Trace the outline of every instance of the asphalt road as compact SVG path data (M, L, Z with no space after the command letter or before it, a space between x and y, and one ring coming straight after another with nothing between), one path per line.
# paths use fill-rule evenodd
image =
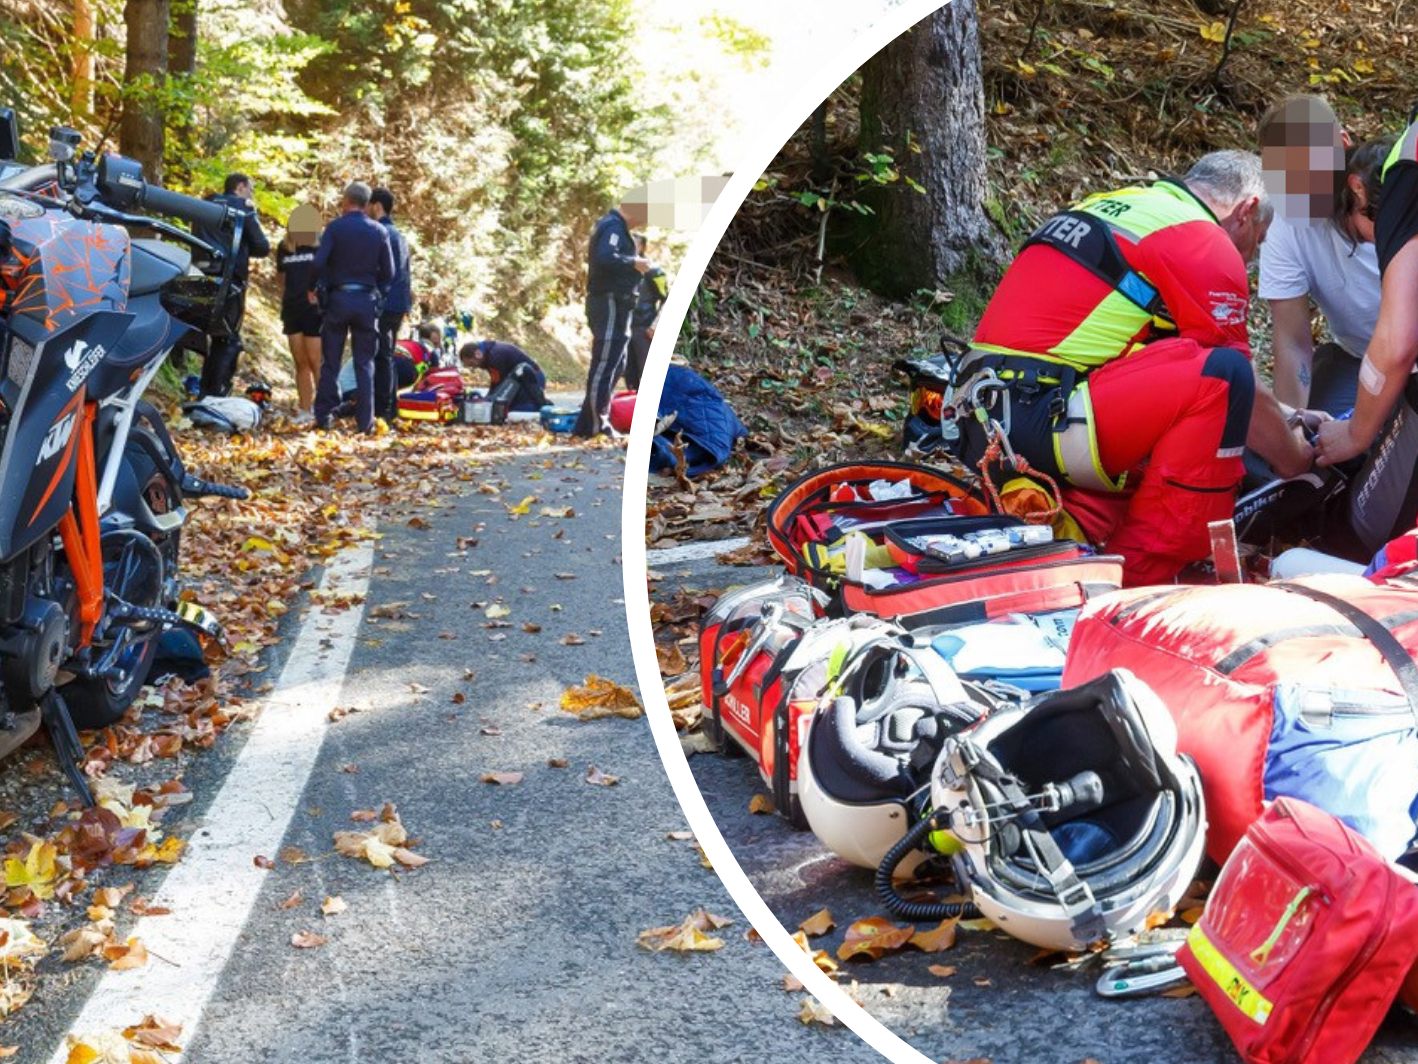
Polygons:
M644 720L579 721L556 708L563 689L592 673L634 683L623 614L619 543L621 451L571 451L520 456L488 471L510 482L497 497L458 484L467 494L389 518L376 551L367 607L338 704L354 710L329 726L283 845L314 859L295 863L277 857L196 1029L184 1032L185 1061L220 1064L236 1061L290 1062L657 1061L875 1060L851 1032L798 1023L799 995L782 990L782 968L765 946L745 940L746 923L690 842L666 838L685 827ZM395 876L331 852L332 832L359 827L349 813L393 802L429 865ZM0 1040L22 1045L19 1061L44 1061L77 1013L101 968L81 966L22 1010ZM653 954L636 947L639 930L678 922L699 906L733 919L718 953ZM220 836L222 825L204 820L208 800L241 747L243 724L188 776L201 800L165 825L179 835L196 826ZM485 628L486 615L471 604L496 599L508 607L507 628ZM523 772L522 782L504 787L479 781L488 772ZM328 937L321 947L297 950L290 939L303 930ZM620 778L614 787L592 786L584 778L591 765ZM537 495L529 515L511 521L505 504ZM330 894L344 899L346 911L322 918L317 907ZM574 508L570 519L539 516L541 506ZM140 877L139 893L158 890L157 872ZM162 1000L143 1007L161 1015ZM561 643L572 632L585 643Z
M1228 1064L1238 1057L1201 998L1102 999L1092 991L1098 974L1074 973L1030 965L1038 950L994 931L960 931L955 949L930 956L910 949L878 959L843 963L843 982L857 981L856 996L869 1012L934 1060L987 1060L994 1064L1206 1064ZM752 795L766 790L753 763L746 758L699 754L690 758L691 768L709 807L741 866L788 930L823 908L829 909L839 926L830 936L812 941L815 947L835 950L852 920L886 914L874 893L870 874L832 856L810 833L794 831L782 817L750 814L748 807ZM703 590L750 583L776 570L721 567L712 560L657 566L652 555L651 567L665 575L657 594L668 597L681 587ZM1393 1017L1363 1060L1368 1064L1418 1064L1418 1022ZM933 964L955 967L955 974L941 979L926 970Z

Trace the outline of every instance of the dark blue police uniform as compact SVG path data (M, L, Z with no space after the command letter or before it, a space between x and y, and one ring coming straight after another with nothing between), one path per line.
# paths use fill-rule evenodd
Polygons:
M573 431L578 436L589 438L606 431L613 388L622 370L630 334L632 313L637 301L641 275L635 267L636 249L626 218L617 210L612 210L598 222L591 236L589 251L586 314L594 341L583 406Z
M378 345L375 364L375 409L377 415L392 420L396 413L398 380L394 364L394 349L405 318L412 308L412 296L410 266L410 249L406 238L387 216L379 220L389 236L394 264L394 276L383 290L383 309L378 321Z
M489 396L507 400L511 411L526 412L536 411L547 405L545 373L531 356L514 344L489 340L478 343L483 355L483 367L488 372L490 380Z
M380 308L380 290L394 278L394 263L387 229L358 210L348 210L324 229L313 265L313 283L323 288L326 296L322 334L322 367L314 408L317 424L327 427L340 401L338 381L346 338L350 337L357 385L356 418L359 431L370 431L374 423L374 360L378 343L377 324Z

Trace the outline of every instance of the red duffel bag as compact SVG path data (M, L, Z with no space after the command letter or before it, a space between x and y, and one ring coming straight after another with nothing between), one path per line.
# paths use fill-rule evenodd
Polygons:
M1177 721L1180 750L1195 760L1202 777L1208 820L1207 854L1221 864L1263 810L1269 769L1276 794L1317 799L1327 787L1335 805L1387 815L1382 847L1396 857L1412 838L1413 759L1399 746L1413 730L1418 684L1411 652L1418 647L1418 586L1396 582L1380 585L1354 576L1314 576L1284 583L1131 589L1095 601L1081 614L1072 632L1062 681L1065 688L1077 686L1120 666L1130 669L1159 695ZM1298 777L1307 766L1319 774L1347 749L1355 751L1368 771L1388 774L1372 789L1367 780L1344 787L1343 767L1314 782ZM1291 775L1276 783L1277 751L1290 760ZM1381 833L1367 826L1364 833L1377 844ZM1364 728L1381 735L1370 741Z
M1255 822L1227 861L1200 917L1179 953L1179 961L1246 1061L1257 1064L1348 1064L1361 1057L1418 957L1418 886L1383 859L1366 840L1327 813L1295 799L1281 798Z

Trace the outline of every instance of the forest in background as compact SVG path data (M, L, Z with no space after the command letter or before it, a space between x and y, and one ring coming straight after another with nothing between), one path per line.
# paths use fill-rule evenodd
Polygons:
M201 195L218 190L227 171L251 173L268 227L304 199L331 209L342 185L354 177L388 184L399 197L398 219L415 246L415 290L439 312L469 309L480 323L515 333L536 325L552 306L577 303L584 274L584 242L595 219L632 183L693 171L712 142L713 115L685 104L714 74L690 69L678 79L633 60L637 31L645 25L643 0L147 0L5 0L0 5L0 102L16 106L32 156L42 158L49 126L64 123L82 130L87 145L123 150L168 186ZM731 18L688 18L678 50L692 59L713 51L717 69L759 63L769 42ZM268 307L257 307L257 330L279 350Z
M1216 148L1255 148L1255 128L1266 107L1287 92L1323 92L1358 139L1401 131L1418 96L1418 7L1405 0L1002 0L992 3L956 0L951 20L967 19L978 38L974 59L983 96L980 229L960 241L952 268L935 270L909 210L924 199L930 131L910 127L910 89L940 72L929 41L900 39L840 87L784 148L734 220L700 287L678 350L728 395L753 435L750 446L706 493L738 500L766 490L803 464L895 452L906 387L890 368L894 360L935 352L942 331L968 338L1011 252L1043 218L1087 193L1186 168L1197 156ZM969 155L968 133L958 126L936 131L940 156ZM682 489L658 527L672 531L679 511L702 511L709 501L703 488L697 502ZM1252 318L1258 358L1268 361L1268 314L1259 306ZM887 112L897 125L891 140L876 135ZM964 78L955 63L944 74Z

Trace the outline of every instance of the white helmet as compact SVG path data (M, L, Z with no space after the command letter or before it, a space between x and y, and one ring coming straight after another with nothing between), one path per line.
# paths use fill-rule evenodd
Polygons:
M831 698L814 714L798 762L799 799L810 829L829 850L855 865L875 869L913 823L926 798L930 767L946 733L978 721L983 707L971 701L954 673L938 654L896 626L879 621L880 631L857 648L845 662ZM919 861L904 862L896 873L906 876Z
M976 727L946 738L931 779L932 821L947 828L961 848L954 858L959 880L983 915L1010 935L1047 949L1081 949L1098 940L1123 937L1143 930L1153 913L1169 913L1186 891L1202 859L1206 828L1200 778L1191 760L1178 754L1175 722L1156 694L1133 674L1121 668L1087 684L987 718Z

